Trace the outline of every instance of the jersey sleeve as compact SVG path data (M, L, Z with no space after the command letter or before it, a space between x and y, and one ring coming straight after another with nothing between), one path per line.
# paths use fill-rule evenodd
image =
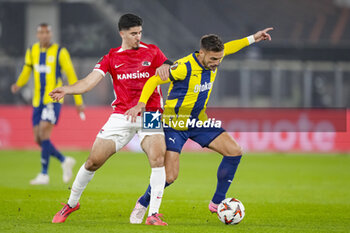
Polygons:
M106 75L106 73L110 71L109 58L109 54L106 54L106 55L100 58L96 64L93 70L95 70L99 72L104 76Z
M142 91L141 95L139 99L139 103L140 102L147 104L147 103L149 99L153 93L157 86L163 84L168 83L172 80L168 79L165 81L161 80L161 78L157 75L158 76L153 76L150 78L148 80L145 84Z
M61 66L67 77L68 83L71 85L78 81L71 59L68 51L66 48L62 48L59 55L59 62ZM83 104L83 100L81 95L74 95L74 98L76 105L81 105Z
M231 41L224 44L224 56L226 56L237 52L247 46L250 45L250 41L249 41L248 37L245 38Z
M28 48L26 52L25 59L25 63L23 67L22 71L16 83L17 86L21 87L25 85L28 81L30 77L31 72L33 68L32 58L31 54L31 50Z
M25 65L28 66L32 67L33 65L32 57L31 54L31 50L28 48L26 52L25 59Z
M187 73L187 69L186 64L180 61L176 61L170 68L169 77L170 80L174 82L175 81L184 80L186 77Z
M153 63L154 67L158 68L159 67L167 60L167 58L161 50L156 46L155 45L156 53L156 54L153 60Z

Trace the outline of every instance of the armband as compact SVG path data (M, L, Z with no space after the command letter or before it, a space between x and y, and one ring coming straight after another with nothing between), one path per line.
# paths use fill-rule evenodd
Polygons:
M167 59L163 64L173 65L173 62L171 60Z

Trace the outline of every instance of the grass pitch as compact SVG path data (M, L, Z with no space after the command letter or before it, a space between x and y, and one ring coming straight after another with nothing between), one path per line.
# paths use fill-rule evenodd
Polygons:
M210 213L207 206L216 188L216 171L221 159L220 155L209 153L184 153L181 157L180 174L178 180L166 189L160 212L164 214L164 220L170 225L165 227L158 226L134 225L129 224L129 216L137 199L145 190L148 184L150 169L145 154L122 152L115 155L97 172L80 199L81 209L75 212L62 224L52 224L51 220L55 213L61 209L60 202L66 202L69 196L69 186L63 183L61 177L62 172L59 162L51 157L49 172L50 176L50 184L46 186L30 186L29 182L40 170L39 151L0 151L0 232L147 232L270 232L350 232L350 155L288 155L284 154L266 155L245 155L242 160L227 196L239 198L246 207L246 217L240 224L233 226L226 226L219 221L216 215ZM64 153L77 159L76 172L88 156L88 152L68 151Z

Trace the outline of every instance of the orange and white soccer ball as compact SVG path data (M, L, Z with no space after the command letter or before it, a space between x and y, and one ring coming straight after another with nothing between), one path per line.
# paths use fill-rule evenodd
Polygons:
M228 225L232 225L237 224L241 222L245 215L245 209L243 205L238 199L232 198L226 198L218 205L217 212L218 217L220 221Z

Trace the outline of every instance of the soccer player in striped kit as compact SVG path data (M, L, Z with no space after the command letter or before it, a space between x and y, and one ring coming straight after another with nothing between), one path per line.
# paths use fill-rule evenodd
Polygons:
M272 40L268 32L274 28L267 28L250 36L241 39L223 43L219 37L213 34L204 36L201 39L200 50L178 60L171 66L169 77L165 79L157 76L150 78L145 85L138 104L134 107L128 110L126 114L134 121L135 118L148 102L150 95L158 85L166 83L170 83L168 94L163 114L164 130L167 150L165 158L166 178L165 187L173 183L178 177L180 162L179 164L180 154L183 146L188 139L195 141L203 147L206 147L222 155L223 159L218 169L217 176L217 186L215 194L209 204L209 211L216 214L218 204L224 199L233 179L242 156L242 150L239 144L220 126L211 125L208 127L200 127L196 124L186 125L186 122L206 122L208 118L205 112L206 108L219 67L222 60L225 56L232 54L253 43L265 40ZM142 219L146 211L149 201L149 194L152 190L150 185L144 194L139 198L132 214Z
M63 99L58 102L53 101L49 96L49 92L58 87L62 86L62 70L67 77L68 83L72 84L76 82L77 78L67 49L56 43L51 42L52 35L51 26L45 23L41 23L37 28L37 37L39 41L26 50L25 63L22 71L16 83L11 86L11 91L14 93L18 92L28 81L32 71L34 78L34 95L32 100L33 108L33 114L32 119L34 135L36 143L41 147L41 159L42 171L29 183L33 185L43 185L49 183L49 178L48 171L50 155L56 157L61 163L63 171L63 180L66 184L72 177L72 169L75 163L73 158L62 155L55 147L51 141L50 136L54 127L58 122L61 107ZM84 109L82 95L75 95L74 97L77 109L81 117L84 117Z

